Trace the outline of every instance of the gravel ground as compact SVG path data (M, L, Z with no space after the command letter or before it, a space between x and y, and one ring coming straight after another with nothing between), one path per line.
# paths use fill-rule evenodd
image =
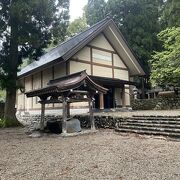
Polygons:
M64 138L57 135L49 135L39 138L31 138L24 134L24 130L21 128L15 128L11 129L0 129L0 180L52 180L71 179L79 180L83 179L88 180L98 179L129 180L180 180L180 142L159 138L154 138L147 136L129 135L122 135L117 133L112 130L99 130L97 133L93 134Z
M130 111L124 112L120 111L114 112L108 112L94 113L97 115L106 115L115 116L130 117L134 115L138 116L137 115L143 116L141 115L151 116L149 115L154 116L180 116L180 109L175 109L177 110L146 110Z

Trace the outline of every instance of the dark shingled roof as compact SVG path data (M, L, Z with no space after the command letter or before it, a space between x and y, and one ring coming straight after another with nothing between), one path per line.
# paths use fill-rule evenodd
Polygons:
M81 72L76 73L59 78L54 80L50 80L47 87L42 88L26 92L27 97L31 97L38 96L58 94L68 91L69 91L72 89L76 89L84 85L89 89L94 92L98 91L100 93L106 94L105 93L109 90L97 84L93 81L92 80L85 71L81 71Z
M40 57L41 58L37 61L35 61L21 70L18 74L19 77L26 75L31 72L36 70L41 67L42 68L56 62L57 61L65 61L67 60L73 55L88 42L91 40L108 25L110 21L112 21L113 20L108 17L106 17L106 18L92 26L86 30L71 38L54 48L44 55Z

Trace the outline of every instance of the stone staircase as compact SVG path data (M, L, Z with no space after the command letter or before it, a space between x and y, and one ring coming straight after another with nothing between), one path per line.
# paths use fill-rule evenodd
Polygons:
M118 132L127 133L133 133L151 135L166 136L180 138L180 116L132 116L134 117L125 118L121 121L116 124L116 129L114 129Z

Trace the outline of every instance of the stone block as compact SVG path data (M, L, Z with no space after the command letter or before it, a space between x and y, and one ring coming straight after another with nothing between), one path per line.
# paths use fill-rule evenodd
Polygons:
M80 132L81 131L81 127L80 122L78 119L74 118L67 121L67 133L71 133Z

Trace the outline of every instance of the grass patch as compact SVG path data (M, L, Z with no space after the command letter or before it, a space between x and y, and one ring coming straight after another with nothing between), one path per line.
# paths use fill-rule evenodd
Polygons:
M0 128L3 128L4 126L4 120L2 119L0 119Z

